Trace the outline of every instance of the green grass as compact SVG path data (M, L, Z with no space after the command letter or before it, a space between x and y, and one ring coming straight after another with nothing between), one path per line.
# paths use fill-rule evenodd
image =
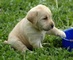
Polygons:
M26 14L29 10L30 9L35 6L39 4L43 4L50 8L53 14L53 19L57 28L59 28L63 30L73 26L73 0L0 0L0 60L73 60L73 52L68 52L66 49L62 48L62 42L61 38L54 36L47 36L47 34L44 40L45 43L49 43L45 45L42 45L45 47L42 49L36 49L32 52L34 53L30 53L30 51L28 51L24 54L23 52L23 54L16 50L16 51L8 45L3 44L3 42L5 39L6 41L9 33L13 28L16 24L18 22L23 18L24 18Z

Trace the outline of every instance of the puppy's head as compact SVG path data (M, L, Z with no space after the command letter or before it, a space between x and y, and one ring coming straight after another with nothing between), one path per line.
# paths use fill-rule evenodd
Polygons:
M30 10L27 14L27 16L26 16L29 21L38 28L38 29L47 31L53 28L54 26L54 22L52 20L52 16L51 12L49 8L43 5L39 5L35 7Z

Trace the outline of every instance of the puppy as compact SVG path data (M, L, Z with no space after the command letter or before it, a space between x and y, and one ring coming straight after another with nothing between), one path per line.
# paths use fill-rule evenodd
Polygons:
M65 33L62 31L56 28L54 23L52 19L52 14L49 8L43 5L36 5L38 6L34 7L30 10L29 11L26 16L26 17L21 20L14 28L10 33L8 37L8 41L5 41L5 43L9 44L16 49L22 52L26 51L27 50L32 50L34 48L42 48L42 43L40 42L42 42L44 38L46 33L48 34L52 34L57 35L62 37L66 37Z

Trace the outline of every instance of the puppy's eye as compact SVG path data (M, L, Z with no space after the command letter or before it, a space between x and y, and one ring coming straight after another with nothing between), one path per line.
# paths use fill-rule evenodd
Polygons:
M49 18L47 16L43 18L43 20L47 20Z

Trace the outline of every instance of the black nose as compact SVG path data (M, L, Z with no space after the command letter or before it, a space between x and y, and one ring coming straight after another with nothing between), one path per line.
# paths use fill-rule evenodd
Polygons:
M54 24L51 24L51 28L55 27L54 26Z

